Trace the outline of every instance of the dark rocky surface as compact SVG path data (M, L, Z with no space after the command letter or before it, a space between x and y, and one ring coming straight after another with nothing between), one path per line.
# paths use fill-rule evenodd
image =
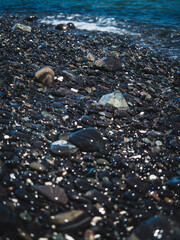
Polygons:
M177 60L163 58L150 48L134 43L130 37L98 32L79 31L69 23L67 32L49 25L39 24L36 16L4 16L0 16L0 179L0 240L33 240L64 240L68 239L83 240L126 240L140 240L149 239L176 240L180 239L180 214L179 210L180 196L180 157L179 153L180 139L180 114L179 85L180 75L179 64ZM104 106L97 104L103 95L112 93L117 90L123 95L130 109L125 110L119 109L112 105ZM50 81L37 80L35 76L36 72L44 67L50 68ZM12 28L17 22L31 27L31 32L24 31L25 27L21 27L17 32ZM99 59L103 65L96 65Z

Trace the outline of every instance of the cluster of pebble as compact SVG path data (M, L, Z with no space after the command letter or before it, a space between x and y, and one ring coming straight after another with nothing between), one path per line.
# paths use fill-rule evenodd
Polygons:
M36 15L24 18L15 16L1 17L0 22L0 175L0 240L33 240L103 240L142 240L165 239L180 240L180 213L179 208L180 198L180 103L178 94L180 74L178 61L157 56L153 49L133 43L130 37L107 33L80 31L71 23L54 27L50 25L39 24Z

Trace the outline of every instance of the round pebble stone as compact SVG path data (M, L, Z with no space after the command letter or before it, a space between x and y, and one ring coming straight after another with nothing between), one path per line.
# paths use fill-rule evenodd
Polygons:
M33 162L31 163L30 164L30 168L38 171L43 172L46 170L45 166L43 165L39 162Z
M46 85L51 85L53 83L55 75L54 70L53 72L52 68L48 67L45 67L39 70L35 73L35 78L40 82Z
M76 187L80 190L84 192L88 191L88 189L89 191L91 187L87 180L83 179L76 179L75 182L74 181Z
M92 117L85 115L84 114L81 118L81 122L84 124L91 126L95 125L94 124L94 121Z

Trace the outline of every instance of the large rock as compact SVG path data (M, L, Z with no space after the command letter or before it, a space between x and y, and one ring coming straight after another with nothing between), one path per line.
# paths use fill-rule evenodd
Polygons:
M12 30L19 31L31 32L32 28L29 26L22 24L19 23L15 24L12 28Z
M99 105L103 105L104 107L109 106L113 106L121 110L128 110L129 108L127 103L124 97L119 91L115 91L115 92L108 94L102 96L98 103Z
M104 141L101 135L96 129L92 128L87 128L78 131L70 135L70 142L72 143L82 150L86 152L86 151L91 152L99 152L104 149Z
M154 240L158 239L167 240L169 239L176 240L180 239L180 226L178 222L170 217L162 216L157 216L159 217L154 217L147 220L141 223L138 227L134 229L128 239L129 240Z
M105 57L101 59L100 59L95 62L95 67L98 68L102 69L109 72L114 72L122 70L122 65L120 60L109 57Z
M54 71L49 67L45 67L39 70L35 73L35 78L40 82L46 85L51 85L53 83L55 75Z

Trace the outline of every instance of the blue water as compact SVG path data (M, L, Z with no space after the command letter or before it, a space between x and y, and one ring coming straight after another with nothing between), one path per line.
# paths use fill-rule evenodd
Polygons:
M146 23L150 23L160 25L169 26L180 27L180 0L0 0L0 12L24 12L47 13L49 14L58 13L79 14L109 17L113 17L118 19L129 20Z

